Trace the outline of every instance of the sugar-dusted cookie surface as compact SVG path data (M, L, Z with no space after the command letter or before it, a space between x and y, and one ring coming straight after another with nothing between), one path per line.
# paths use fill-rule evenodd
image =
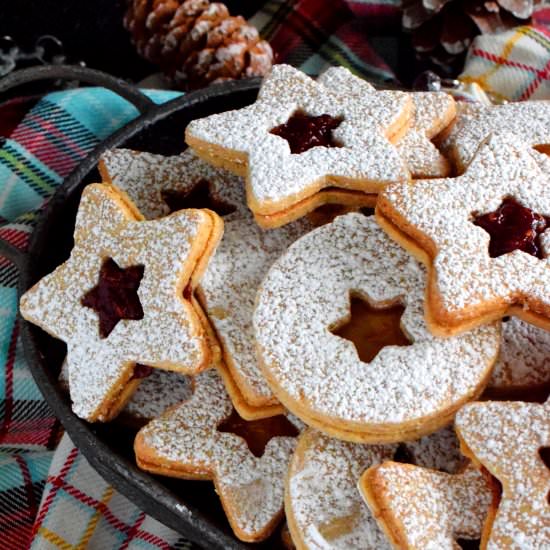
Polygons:
M94 184L85 188L78 211L74 235L74 247L68 260L26 292L21 299L20 308L23 317L66 343L70 393L75 414L90 421L109 419L129 396L124 388L136 385L133 375L135 363L186 373L197 373L208 366L209 352L198 316L191 304L184 296L184 289L193 287L196 267L204 262L221 236L221 220L211 211L187 210L157 221L144 221L128 198L112 186Z
M262 369L275 394L288 409L308 424L328 433L348 440L374 443L400 441L427 434L448 423L461 405L479 395L487 381L498 351L500 333L498 324L487 325L455 338L440 339L431 335L425 324L423 306L426 275L421 265L387 237L373 219L359 214L348 214L307 234L291 246L272 267L259 290L254 318L255 332ZM366 361L361 360L351 339L337 334L353 316L353 302L358 299L368 303L374 311L368 315L403 308L398 316L374 324L372 333L362 340L374 347ZM386 334L395 334L396 340L385 341Z
M361 477L359 488L369 507L395 548L411 550L460 550L458 539L471 540L479 539L492 501L492 488L486 478L470 464L462 472L450 474L418 466L389 461L377 466L370 467Z
M485 526L481 545L482 549L495 550L503 548L514 550L539 550L550 547L550 399L543 404L517 402L481 402L467 405L457 414L456 427L463 451L476 463L481 465L500 481L502 489L498 506L489 516Z
M482 144L465 173L458 178L418 181L413 185L391 185L380 195L377 205L377 218L390 235L429 265L429 278L426 301L426 312L430 329L436 334L445 335L454 334L502 317L510 313L548 329L550 325L550 233L547 229L550 223L550 194L547 182L550 172L550 159L521 142L517 135L493 135Z
M271 215L286 210L327 187L337 187L370 193L377 192L389 182L409 180L409 173L397 150L389 141L397 139L405 132L411 116L412 100L405 92L391 97L372 93L359 97L340 97L298 70L286 65L276 65L264 79L256 102L242 109L213 115L193 121L186 128L186 141L200 156L211 162L246 176L248 205L256 215Z
M516 317L510 317L503 320L501 346L499 356L492 373L491 379L487 387L487 394L498 396L515 395L515 396L528 395L535 391L543 391L550 388L550 332L528 323Z
M272 231L262 230L255 222L252 214L247 207L243 179L224 170L211 166L199 158L189 149L180 155L169 157L121 149L105 152L101 162L103 176L109 181L124 189L135 202L145 216L154 218L169 213L167 201L182 208L207 207L217 210L224 220L224 235L202 278L198 296L223 347L224 376L228 381L228 390L239 413L248 419L280 413L282 409L261 374L255 355L252 316L256 292L269 266L296 239L314 226L305 218Z
M178 372L154 369L140 365L134 372L134 376L138 375L139 384L121 411L126 418L135 426L151 420L159 416L169 408L186 400L193 394L193 378ZM65 391L69 392L69 374L66 360L62 365L59 377L59 383Z
M241 540L258 541L267 538L277 525L283 514L284 479L290 458L294 450L298 429L284 416L246 422L233 410L231 401L216 370L209 370L196 377L194 393L189 400L172 409L140 430L135 441L135 449L138 466L154 473L187 479L212 479L232 529Z
M364 502L357 488L357 483L364 470L385 460L405 460L428 467L443 469L453 473L462 462L457 439L452 429L446 428L417 441L395 445L365 445L346 442L332 438L316 430L308 429L301 434L290 465L285 488L285 513L296 545L299 550L388 550L391 546Z
M550 142L550 101L530 101L514 102L500 105L488 106L475 105L460 110L456 120L442 144L442 148L450 155L459 171L464 171L483 141L491 134L505 132L513 133L520 137L528 146L547 146Z
M405 161L414 178L443 177L448 175L450 171L450 166L447 160L430 140L445 130L454 120L456 113L455 101L451 95L444 92L416 92L410 94L413 101L413 113L412 122L409 129L397 143L397 148ZM332 67L319 76L317 81L325 86L332 92L343 96L356 95L362 95L375 92L375 88L364 80L353 75L348 69L341 67ZM375 93L384 94L391 98L397 92L389 91L381 91Z

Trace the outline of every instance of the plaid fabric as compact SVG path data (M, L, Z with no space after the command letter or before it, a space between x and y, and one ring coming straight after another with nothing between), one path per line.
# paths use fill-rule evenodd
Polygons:
M476 83L498 100L514 101L532 99L550 99L550 31L542 26L523 26L497 35L484 35L476 38L470 48L464 70L459 79L466 83ZM539 12L539 21L543 16L545 12Z
M379 33L375 33L374 29L386 28L390 22L399 21L399 0L387 0L356 2L347 2L343 0L332 0L328 2L320 2L316 0L268 0L250 21L260 30L263 37L269 40L277 56L276 61L291 64L310 74L318 74L331 65L340 65L345 66L358 75L370 80L381 81L395 80L395 76L386 60L380 55L379 50L384 50L387 54L397 52L397 37L387 37L382 45L378 43Z
M119 494L98 475L74 446L68 436L64 435L56 451L50 469L32 532L32 542L30 548L34 550L53 549L74 550L88 548L125 550L129 547L154 550L167 550L172 549L191 550L194 546L171 530L145 514L127 499Z
M27 547L38 510L46 476L52 459L53 452L25 452L11 455L0 454L0 547L4 550L21 550Z
M0 258L0 548L8 550L56 548L190 548L188 543L140 511L98 476L65 436L55 452L47 451L56 437L56 423L26 368L18 338L16 291L17 271L7 260ZM95 145L138 114L135 108L106 89L86 88L51 94L38 101L14 101L0 107L0 157L0 237L25 250L39 210L64 178ZM380 28L399 28L398 0L368 0L319 2L315 0L267 0L252 21L271 42L278 55L277 61L290 63L309 73L318 73L330 65L339 64L370 80L395 80L392 68L396 63L397 37L381 33ZM463 80L483 82L483 86L505 97L538 97L547 86L545 74L548 54L546 30L526 28L518 39L499 37L496 50L479 41L474 44ZM502 84L512 78L497 75L516 75L514 63L522 63L520 77L510 89ZM159 102L172 98L175 92L152 92L150 97ZM525 52L532 46L534 54L527 58L520 56L520 44Z

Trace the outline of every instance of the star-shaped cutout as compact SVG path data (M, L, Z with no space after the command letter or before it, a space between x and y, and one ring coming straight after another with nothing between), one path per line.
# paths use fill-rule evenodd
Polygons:
M237 184L244 185L240 179L224 171L213 168L197 158L190 149L179 155L166 156L120 148L109 150L102 154L98 167L104 182L113 184L128 193L146 219L155 219L183 209L191 209L208 208L224 218L237 210L232 198L222 197L222 180L229 185Z
M207 179L200 179L188 190L165 189L161 193L162 198L169 208L171 213L175 212L182 209L193 208L206 208L212 210L222 217L230 214L237 210L235 206L214 195L212 191L212 185Z
M311 230L313 226L306 218L270 231L263 231L255 222L252 214L246 205L244 180L223 169L214 167L197 157L190 148L179 155L167 157L124 149L114 149L103 154L100 165L103 178L124 190L146 217L157 218L166 214L168 209L163 197L165 190L176 190L184 195L192 189L192 181L208 180L210 196L221 203L234 206L236 210L224 218L224 235L202 278L197 294L223 349L223 360L217 364L239 414L249 420L279 414L284 411L262 375L256 358L252 320L256 291L270 266L281 253L301 235Z
M550 444L550 400L543 404L518 402L484 402L468 404L456 416L456 428L464 453L485 468L500 481L502 489L496 513L491 514L484 529L483 548L505 548L538 549L546 548L550 539L550 470L546 457L547 449Z
M493 258L518 250L525 252L541 259L544 257L540 239L541 235L550 225L550 217L541 215L523 206L512 197L506 197L501 204L495 211L474 217L473 223L482 228L490 234L489 255Z
M458 547L457 539L479 539L492 501L492 492L490 483L471 464L461 473L451 474L417 466L390 461L370 468L360 477L359 486L362 495L381 526L395 546L401 548L432 548L452 550Z
M120 408L119 397L126 398L125 387L130 381L136 363L193 374L205 368L209 361L209 351L199 315L191 302L183 298L183 289L189 284L196 286L199 273L221 237L221 220L213 213L203 210L186 210L156 221L144 221L128 198L112 186L97 184L85 187L78 211L74 235L74 247L68 260L26 292L21 299L20 308L24 318L46 330L49 334L66 342L70 392L74 410L77 415L90 421L109 419L112 413ZM123 311L115 325L101 320L96 311L82 303L83 296L98 284L98 275L109 258L125 273L144 272L137 288L128 288L128 295L135 291L143 313L141 320L127 320ZM92 296L99 296L100 292L92 292Z
M332 333L354 343L361 361L367 363L371 362L378 354L380 350L387 346L404 346L411 345L411 342L403 332L400 325L401 318L405 308L400 305L387 308L374 308L367 301L352 295L350 299L350 317L343 323L337 323L337 328L332 329Z
M522 142L529 146L547 148L550 143L550 101L522 101L499 105L489 106L470 104L461 105L455 123L442 143L442 149L453 161L460 171L464 171L474 156L478 148L488 135L505 131L518 135Z
M161 418L153 420L138 433L134 445L138 467L162 475L192 479L212 479L232 528L241 540L252 542L266 539L275 528L283 513L284 479L288 465L296 443L296 430L281 429L280 421L270 419L254 424L251 430L243 430L245 422L240 420L237 434L220 430L234 415L231 401L217 372L209 370L196 377L195 390L190 400L166 412ZM247 440L242 436L245 431Z
M456 115L456 108L454 98L445 92L416 92L409 94L413 102L413 114L409 128L405 128L405 132L395 140L396 146L414 178L443 177L450 173L450 166L448 162L431 140L444 131L453 121ZM389 91L378 91L370 84L364 80L352 74L348 69L341 67L332 67L319 76L317 81L333 93L339 94L344 98L352 96L363 96L374 93L387 96L391 98L401 92Z
M143 265L120 268L112 258L107 258L100 267L98 283L82 297L81 304L95 310L99 319L99 332L101 338L107 338L121 319L138 320L143 319L143 310L137 293L144 271Z
M262 83L258 98L254 104L239 110L216 114L191 122L186 129L186 142L204 159L231 169L246 177L248 205L255 215L271 215L285 211L328 187L341 188L369 193L377 192L391 181L408 181L410 174L391 140L402 133L411 116L412 100L406 93L397 93L390 97L373 93L360 97L343 98L289 65L276 65ZM341 121L337 127L331 130L331 138L339 147L316 146L294 155L287 140L272 133L273 129L289 123L297 113L303 113L310 117L328 116Z
M490 320L512 313L543 327L548 326L550 314L550 231L545 231L538 236L542 259L519 249L491 258L490 234L474 222L479 216L496 211L507 197L511 197L523 207L543 216L550 216L550 194L548 190L548 178L550 174L550 159L521 143L516 135L492 135L480 148L465 173L457 178L419 181L412 185L391 185L381 194L377 206L377 218L386 230L397 240L428 264L430 271L426 303L426 312L430 329L437 335L454 334Z

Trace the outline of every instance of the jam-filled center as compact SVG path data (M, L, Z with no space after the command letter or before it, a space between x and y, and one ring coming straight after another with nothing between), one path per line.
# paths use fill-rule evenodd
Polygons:
M404 306L398 305L385 308L375 308L366 301L352 294L350 298L350 316L348 320L330 331L334 334L352 342L356 348L361 361L367 363L372 361L382 348L388 346L409 346L411 342L403 332L401 328L400 323L404 310Z
M212 210L221 216L225 216L235 211L235 206L225 201L213 193L211 183L207 180L203 178L199 180L187 190L172 190L168 189L161 192L161 196L163 200L169 208L171 213L184 209L192 208L197 209L206 208Z
M299 154L304 152L313 147L319 146L328 147L341 147L335 140L332 133L341 123L343 119L330 116L332 115L325 114L318 116L311 116L301 111L297 111L289 118L287 122L276 127L270 130L271 133L285 139L288 143L292 154Z
M475 216L473 223L483 229L490 235L489 250L489 255L494 258L516 250L520 250L541 259L544 257L540 239L541 234L550 226L550 217L537 213L521 204L512 197L506 197L498 208L493 212Z
M139 320L143 318L143 310L137 292L144 273L144 265L130 266L126 268L120 268L112 258L107 258L103 263L100 269L98 284L85 294L80 301L82 305L93 309L99 317L99 328L100 338L107 338L121 319Z
M218 432L235 434L245 440L249 449L255 457L260 457L264 454L266 446L271 439L275 437L296 437L299 433L298 429L283 415L263 419L248 421L243 418L234 409L230 416L219 424L217 428Z

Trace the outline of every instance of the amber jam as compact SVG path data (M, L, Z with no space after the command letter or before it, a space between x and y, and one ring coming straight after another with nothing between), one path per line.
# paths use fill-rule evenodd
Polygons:
M241 437L245 440L250 450L256 457L260 457L264 454L266 445L272 438L284 436L289 437L296 437L299 433L298 429L283 415L263 419L248 421L244 420L234 409L230 416L219 424L217 428L218 432L227 433L231 433Z
M212 186L208 180L202 178L195 183L190 189L186 191L169 189L161 191L161 196L163 200L169 208L171 213L184 209L194 208L198 209L205 208L212 210L221 216L225 216L235 211L235 206L215 196L212 192Z
M340 146L334 139L331 132L340 125L343 119L330 116L332 115L325 114L318 116L311 116L299 111L291 116L286 123L280 125L272 129L270 133L281 137L288 142L292 154L299 154L313 147L319 146L328 147L338 147Z
M143 319L143 310L137 292L144 273L144 265L138 265L125 268L120 268L112 258L108 258L103 263L100 270L98 284L84 295L81 301L81 305L94 309L99 316L99 332L101 338L107 338L119 321L123 319L138 320Z
M489 255L494 258L519 249L538 258L543 258L544 256L540 241L540 236L550 225L550 217L539 214L521 204L512 197L506 197L499 208L493 212L476 216L473 223L482 228L490 235L489 250Z
M401 329L400 321L405 308L400 305L392 306L388 308L375 308L359 297L351 296L350 305L350 318L348 322L339 326L331 331L335 335L353 342L357 350L360 360L367 363L373 360L382 348L392 345L397 346L404 346L411 345L410 341Z

